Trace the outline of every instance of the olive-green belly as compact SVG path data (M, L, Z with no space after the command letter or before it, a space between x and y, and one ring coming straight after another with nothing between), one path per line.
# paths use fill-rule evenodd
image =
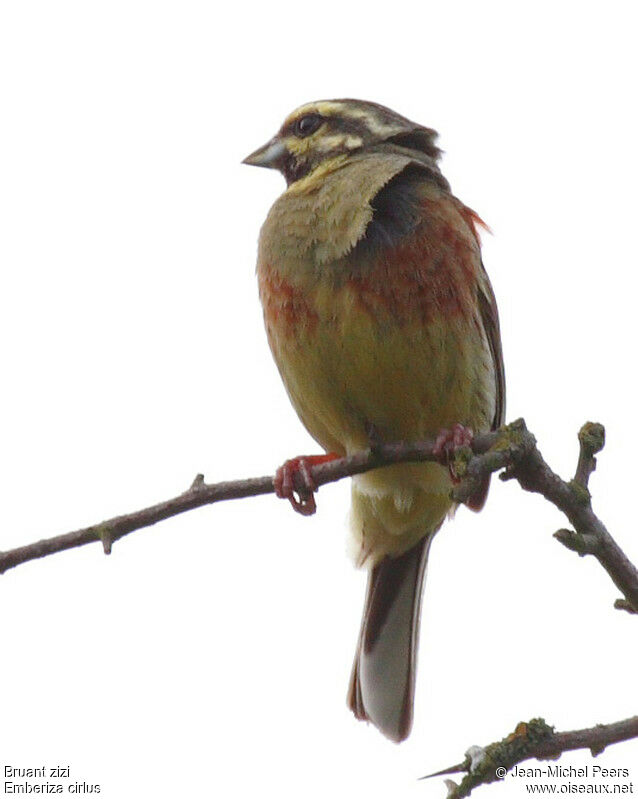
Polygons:
M482 329L472 320L459 315L451 319L437 318L426 325L408 322L400 325L377 317L358 306L350 288L345 286L332 292L329 298L315 297L316 318L312 324L304 323L293 331L270 324L270 341L274 356L293 404L312 436L328 451L345 452L367 446L370 424L384 440L411 440L434 435L442 428L460 422L478 430L489 428L494 411L494 379L490 354Z

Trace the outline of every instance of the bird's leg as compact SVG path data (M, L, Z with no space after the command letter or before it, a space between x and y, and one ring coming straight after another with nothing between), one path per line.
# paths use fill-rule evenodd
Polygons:
M458 423L453 425L451 429L442 429L438 434L436 438L433 450L433 454L441 464L447 466L453 483L458 483L460 480L453 467L453 459L457 450L463 447L471 446L474 436L473 432L470 428Z
M339 457L336 453L329 453L324 455L300 456L290 459L277 469L274 480L274 487L277 497L289 500L295 511L306 516L316 513L316 504L314 496L317 486L312 476L311 467L323 463L331 461Z

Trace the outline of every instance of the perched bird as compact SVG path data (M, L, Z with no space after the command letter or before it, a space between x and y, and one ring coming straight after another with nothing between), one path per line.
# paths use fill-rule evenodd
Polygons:
M287 180L287 189L272 206L260 233L257 274L269 345L292 403L304 425L327 454L293 458L277 471L276 490L304 514L315 511L311 465L383 442L435 438L442 463L396 464L353 477L351 523L356 562L370 568L360 635L347 700L356 717L370 721L397 743L407 737L412 725L416 655L423 576L431 541L454 506L451 494L453 476L444 463L445 454L471 440L472 434L496 428L503 422L505 387L497 308L489 280L482 264L477 226L482 220L453 195L438 166L437 134L376 103L345 99L309 103L292 112L272 140L244 160L246 164L279 169ZM467 505L480 510L487 495L489 480ZM295 496L295 471L308 490Z

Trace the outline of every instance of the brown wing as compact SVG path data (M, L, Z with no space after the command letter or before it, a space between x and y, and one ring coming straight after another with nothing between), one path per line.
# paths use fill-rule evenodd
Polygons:
M505 378L499 320L495 297L488 277L483 265L481 263L481 276L478 289L478 300L479 310L493 360L496 383L496 405L494 417L492 423L492 429L497 429L505 422Z
M495 297L488 277L482 263L478 291L478 303L479 311L488 342L493 361L496 386L495 394L496 398L495 411L491 427L495 430L504 423L505 415L505 378L498 312ZM471 510L480 511L486 500L490 483L489 475L482 483L479 489L468 500L466 504Z

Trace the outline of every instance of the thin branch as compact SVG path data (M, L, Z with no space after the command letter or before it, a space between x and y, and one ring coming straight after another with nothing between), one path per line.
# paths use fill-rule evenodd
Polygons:
M187 491L170 499L131 513L119 516L70 532L0 553L0 575L18 565L59 552L91 543L101 541L106 554L110 553L113 543L130 533L191 510L222 501L274 493L274 476L267 476L209 484L204 481L204 475L198 474ZM408 461L432 461L437 460L433 454L434 440L420 442L375 445L374 451L363 451L310 468L317 487L385 465ZM479 453L486 452L499 438L498 431L475 437L472 448Z
M588 422L580 430L578 436L580 448L576 472L574 478L575 481L585 488L587 488L590 475L596 469L596 459L594 456L603 449L605 442L605 432L604 428L601 424Z
M621 721L580 730L557 732L542 719L534 719L528 722L521 722L512 733L500 741L481 747L473 746L467 752L463 762L422 778L466 772L459 785L447 779L448 799L462 799L470 795L474 788L506 778L508 772L516 765L529 759L535 758L540 760L555 759L565 752L585 748L590 749L593 757L599 754L609 745L638 737L638 715Z
M519 457L513 452L512 462L500 476L502 480L516 479L523 489L540 494L564 513L575 530L560 530L553 536L566 547L583 555L593 555L607 572L630 607L638 610L638 571L625 554L592 509L591 497L587 485L589 476L595 467L594 455L604 446L604 427L594 423L585 424L579 433L580 453L575 479L566 482L553 472L543 458L532 435L521 420L505 429L519 428L513 433L514 439L521 437L523 455Z
M523 420L519 420L496 431L477 436L471 446L459 449L454 456L453 472L463 479L453 490L453 498L463 503L478 490L487 474L505 469L500 478L507 480L516 479L525 490L539 493L566 515L574 530L559 530L554 536L565 546L581 554L592 554L608 573L622 594L622 608L638 610L638 572L594 513L587 484L595 465L594 455L604 446L604 427L589 422L579 431L580 454L575 478L567 483L553 472L544 460ZM273 476L206 484L202 475L198 475L186 492L158 504L65 534L0 553L0 574L20 564L58 552L101 540L105 552L109 553L114 542L132 532L193 509L221 501L274 493ZM386 444L375 441L372 449L311 467L312 479L318 487L343 478L395 463L440 460L433 454L434 440L411 443L402 442Z

